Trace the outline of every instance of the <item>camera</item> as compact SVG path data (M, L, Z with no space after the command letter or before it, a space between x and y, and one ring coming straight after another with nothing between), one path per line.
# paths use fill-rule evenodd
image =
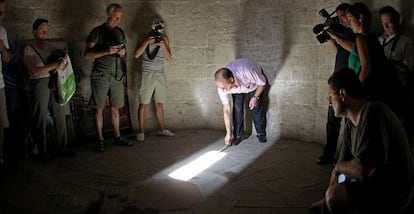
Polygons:
M125 49L125 44L123 43L119 44L116 45L119 50L121 49Z
M162 21L158 21L154 22L151 26L152 32L151 31L150 36L154 37L155 40L154 43L158 43L162 41L163 40L163 36L162 35L159 31L159 30L164 28L164 22Z
M115 48L115 46L118 50L118 51L122 49L125 49L126 47L127 46L123 43L113 43L108 46ZM119 53L116 53L112 54L112 56L116 57L120 57Z
M313 27L313 31L316 35L316 39L317 39L319 43L323 43L327 42L331 38L327 32L328 29L333 29L336 33L340 34L345 32L345 27L340 24L339 18L335 16L336 17L332 17L332 15L336 12L334 12L330 14L324 9L319 10L319 15L325 18L325 22L320 24L318 24Z
M154 39L154 43L158 43L162 41L163 40L162 35L162 34L157 31L159 30L155 30L151 33L150 37L151 35Z

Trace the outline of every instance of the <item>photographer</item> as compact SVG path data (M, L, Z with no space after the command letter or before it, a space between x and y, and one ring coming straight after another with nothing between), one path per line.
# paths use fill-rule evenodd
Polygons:
M90 106L96 109L96 121L98 140L96 147L96 151L100 152L104 152L104 140L102 132L103 124L103 112L108 94L111 107L111 118L115 136L114 140L114 144L119 145L126 145L131 146L133 142L129 142L121 136L119 126L120 122L119 109L124 106L124 85L122 80L125 71L122 70L122 64L126 57L126 51L125 47L126 39L122 29L117 26L121 20L122 14L122 8L120 4L112 3L107 8L107 19L105 23L94 28L89 35L87 39L87 43L85 51L85 59L94 59L91 77L91 93Z
M165 32L163 21L155 21L151 27L151 31L136 48L134 56L137 59L141 57L142 61L142 74L141 83L139 89L139 95L140 101L138 113L139 125L138 135L136 136L138 141L144 141L145 137L144 124L145 126L145 113L147 105L151 102L153 96L156 103L154 103L157 122L159 128L158 135L174 137L175 134L164 127L164 114L163 105L167 98L167 83L164 66L164 59L168 61L171 59L171 52L169 44L169 40Z
M329 36L327 42L331 44L334 49L336 53L335 59L334 72L341 70L348 67L348 57L353 45L355 44L355 36L352 31L349 27L346 15L346 11L351 5L344 3L337 6L335 11L339 22L334 27L330 27L326 30ZM328 164L334 162L334 156L336 151L337 143L340 131L341 125L341 118L335 117L333 109L330 105L328 109L326 129L327 139L324 149L323 153L316 159L316 163L321 164ZM335 29L341 31L336 33Z

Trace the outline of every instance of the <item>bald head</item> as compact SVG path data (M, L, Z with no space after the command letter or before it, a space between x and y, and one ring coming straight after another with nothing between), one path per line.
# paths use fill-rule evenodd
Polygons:
M231 77L232 78L233 78L233 74L232 73L229 69L225 68L222 68L218 69L215 73L215 78L216 82L218 80L222 80L229 81Z
M219 88L226 89L230 89L234 87L234 78L233 74L229 69L225 68L219 68L215 73L215 82L217 87Z

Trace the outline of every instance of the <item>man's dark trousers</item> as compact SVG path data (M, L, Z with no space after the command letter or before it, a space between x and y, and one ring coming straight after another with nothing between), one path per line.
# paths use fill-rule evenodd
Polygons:
M232 94L233 102L233 124L234 128L233 133L234 137L240 137L243 135L244 123L244 100L246 93L243 93L239 94ZM252 109L251 112L252 117L255 127L257 134L266 134L265 129L266 124L266 120L264 108L262 99L259 99L255 108ZM256 91L252 91L252 92L247 93L249 100L254 96L255 92Z

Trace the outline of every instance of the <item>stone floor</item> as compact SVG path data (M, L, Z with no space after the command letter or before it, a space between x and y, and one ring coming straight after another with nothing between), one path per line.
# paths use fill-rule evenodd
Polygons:
M212 130L192 130L194 131L177 132L175 137L148 136L143 144L136 142L133 135L129 136L135 143L133 147L116 146L107 141L105 153L94 153L94 144L90 143L73 148L77 154L75 158L55 159L45 165L29 159L21 162L18 169L2 176L0 187L0 214L47 214L79 214L83 213L92 214L104 213L108 214L157 213L180 214L207 213L217 214L224 213L234 214L261 213L294 214L311 213L308 208L311 203L321 197L328 183L331 165L319 166L313 161L323 149L321 145L281 139L269 135L267 144L260 144L255 137L246 138L239 146L223 147L224 132ZM171 178L169 174L193 160L198 161L195 169L189 171L199 170L203 164L213 164L187 182ZM207 154L224 157L215 163L208 159L199 160Z

